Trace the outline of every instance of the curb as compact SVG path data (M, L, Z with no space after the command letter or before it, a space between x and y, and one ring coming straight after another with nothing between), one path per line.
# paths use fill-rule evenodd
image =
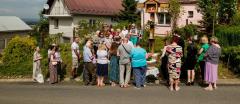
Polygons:
M239 85L240 87L240 79L219 79L217 83L219 85L231 85L229 86L233 85L236 86L234 85ZM23 79L0 79L0 83L14 83L29 82L35 82L30 78L25 78ZM151 83L151 85L165 84L167 83L164 81L160 81L158 80L154 83L156 84L152 83L154 84ZM71 81L70 78L66 78L65 77L64 82L69 82ZM76 78L75 80L76 82L80 82L83 81L79 78Z

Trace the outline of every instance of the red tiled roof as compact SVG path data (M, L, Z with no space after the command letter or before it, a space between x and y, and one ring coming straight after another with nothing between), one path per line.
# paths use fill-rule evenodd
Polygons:
M189 3L196 3L198 1L196 0L179 0L180 2L184 4ZM168 0L154 0L160 3L168 3L170 1Z
M122 6L122 0L64 0L65 3L67 7L71 14L80 14L97 15L117 15L123 7Z

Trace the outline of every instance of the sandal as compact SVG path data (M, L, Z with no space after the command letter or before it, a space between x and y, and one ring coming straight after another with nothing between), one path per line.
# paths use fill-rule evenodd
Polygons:
M213 89L214 88L207 87L203 89L207 91L212 91Z
M179 91L180 89L180 87L176 87L175 90L175 91Z

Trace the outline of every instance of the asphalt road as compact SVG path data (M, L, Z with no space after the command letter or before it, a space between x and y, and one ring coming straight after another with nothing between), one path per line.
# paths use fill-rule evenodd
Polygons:
M170 92L166 87L162 85L156 86L148 86L140 90L134 89L133 87L122 89L118 87L112 87L108 86L103 88L100 88L92 86L81 86L77 84L67 84L51 85L45 84L41 85L34 83L0 83L0 104L240 104L240 86L220 86L217 90L210 92L204 91L202 87L196 86L189 87L187 86L182 86L180 92Z

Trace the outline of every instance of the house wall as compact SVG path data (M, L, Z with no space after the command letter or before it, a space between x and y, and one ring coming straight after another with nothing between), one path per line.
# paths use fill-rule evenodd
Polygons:
M69 38L73 37L73 18L71 17L53 17L49 18L49 33L52 34L63 33L64 38L65 37L69 37ZM57 18L58 20L58 28L55 28L55 24Z
M193 24L199 24L198 21L202 20L202 16L200 12L197 11L197 4L182 4L182 7L179 20L178 19L177 25L180 27L182 27L186 25L186 19L188 19L188 24L192 23ZM158 24L158 17L156 12L155 14L155 34L160 35L165 35L169 32L170 32L172 28L171 25L162 25ZM147 13L145 8L143 13L142 11L143 16L141 18L142 26L146 26L146 25L148 21L149 19L150 21L150 13ZM189 16L188 11L193 11L193 18L192 18L187 17ZM158 10L159 14L161 12L168 12L165 10L161 10L159 7Z
M79 15L75 15L77 16L69 17L53 17L49 18L49 33L52 34L63 33L63 37L65 37L72 38L73 36L73 31L74 27L78 27L79 21L84 20L86 20L88 23L90 19L94 19L96 20L100 19L102 21L107 24L112 24L116 23L112 21L111 18L112 17L102 16L93 16ZM55 28L55 24L57 18L58 22L58 28Z
M84 15L75 15L69 14L69 13L66 6L63 1L64 0L55 0L52 7L50 8L49 23L49 34L52 34L63 33L63 39L70 38L72 41L73 35L73 33L74 27L78 27L78 24L80 20L86 20L88 23L90 19L98 20L99 19L103 22L107 24L115 24L114 20L113 22L111 16L102 16ZM56 20L58 20L58 28L56 28Z
M55 0L52 7L50 9L50 15L69 15L68 10L67 12L67 7L65 5L63 0Z
M178 21L178 26L181 27L185 26L186 24L186 19L188 19L188 23L189 25L192 21L192 24L196 24L198 25L200 20L202 20L202 15L201 13L197 11L197 5L195 4L183 4L182 7L181 12L182 10L182 12ZM189 18L188 11L193 11L193 18Z
M99 20L106 24L110 24L108 25L113 24L117 23L113 21L112 21L111 17L112 18L111 16L98 16L84 15L75 15L73 18L73 23L75 27L77 27L79 23L79 21L84 20L86 20L88 23L90 19Z
M2 52L4 48L6 48L8 43L13 37L18 36L22 36L20 37L24 36L28 36L26 35L31 31L19 31L17 32L0 32L0 54Z

